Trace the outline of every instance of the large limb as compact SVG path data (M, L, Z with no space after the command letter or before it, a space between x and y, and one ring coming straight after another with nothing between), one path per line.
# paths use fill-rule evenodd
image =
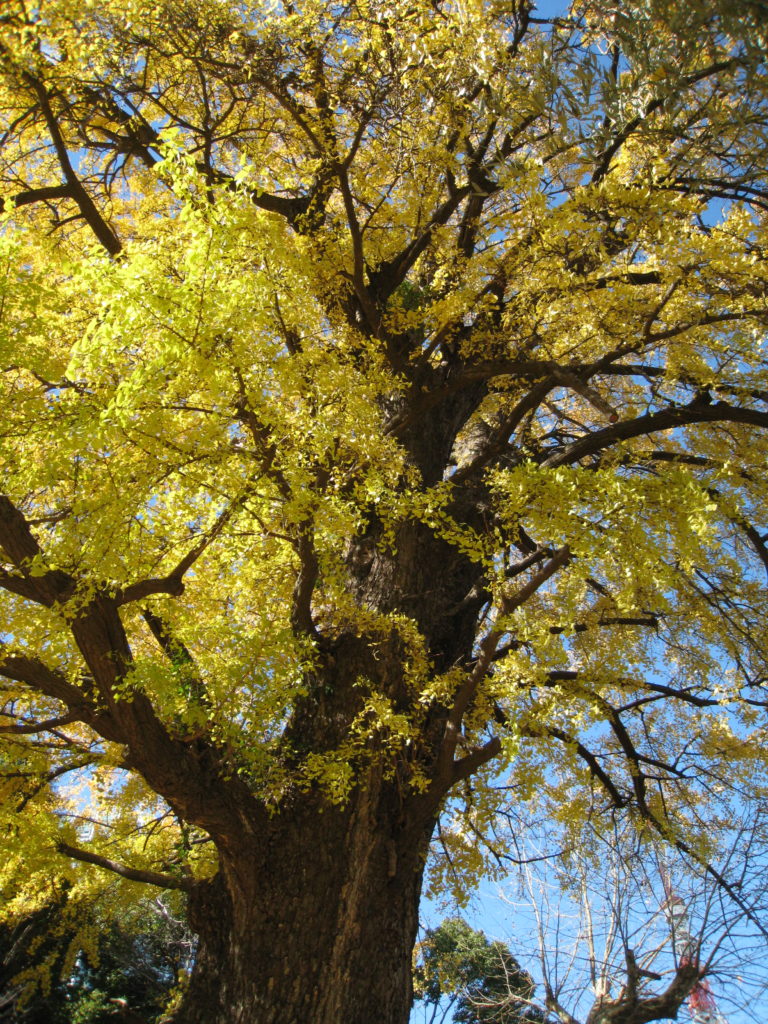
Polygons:
M181 818L201 826L215 836L224 836L242 828L241 812L234 804L242 800L250 806L254 822L259 820L259 810L242 783L226 779L218 750L197 737L192 745L172 736L158 717L149 698L129 682L134 660L119 613L119 599L99 592L75 612L69 628L88 672L87 690L70 683L63 674L44 665L40 660L11 652L0 658L0 675L22 682L32 689L57 700L106 739L124 744L128 749L125 765L138 771L156 791L165 797ZM0 545L16 568L16 577L29 586L28 598L48 607L64 602L74 594L76 580L60 570L45 570L45 557L23 514L6 496L0 496Z
M768 413L746 407L736 406L726 402L707 404L695 400L687 405L670 407L655 412L621 421L599 430L590 432L583 437L567 445L541 461L542 468L553 468L564 465L572 465L589 456L598 454L619 442L661 431L702 423L722 422L727 423L739 423L768 428Z
M114 742L124 742L124 735L114 716L99 706L87 689L73 684L60 672L51 668L38 659L12 652L4 644L0 646L0 676L26 685L29 689L61 703L68 709L62 720L83 722L104 738Z
M50 135L59 165L70 194L79 209L82 216L98 240L110 255L115 256L121 252L122 246L116 235L98 209L82 183L74 168L60 127L52 107L50 94L41 79L27 71L22 71L21 76L24 82L31 87L36 97Z

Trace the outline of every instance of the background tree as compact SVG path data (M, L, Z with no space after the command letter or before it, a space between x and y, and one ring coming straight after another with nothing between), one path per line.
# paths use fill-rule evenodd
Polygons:
M530 799L575 829L622 812L701 864L747 915L749 904L711 859L711 840L728 805L763 797L765 777L767 365L765 21L760 3L583 2L549 23L524 0L231 4L218 0L114 0L108 4L13 0L2 7L0 178L4 209L2 309L2 653L3 885L34 906L40 881L59 871L74 885L95 885L104 872L185 893L200 946L178 1022L404 1022L411 999L410 962L424 862L442 810L436 880L471 879L516 839L493 835L493 820ZM492 782L508 773L505 805Z
M20 976L28 968L33 957L47 961L46 983L52 974L58 975L66 950L58 943L53 923L56 916L60 911L60 903L52 902L18 920L5 920L0 928L0 1020L5 1024L20 1019L23 1015L20 1009L26 986ZM34 1020L36 1013L35 1008L29 1007L29 1018Z
M504 943L488 940L482 931L473 929L460 917L446 918L437 928L427 930L425 937L417 946L419 961L415 974L416 998L425 1004L425 1021L443 1021L448 1019L465 1024L484 1024L489 1021L499 1024L538 1024L546 1018L532 1004L534 989L533 982Z
M160 1018L171 996L190 969L194 943L187 927L167 899L141 900L119 920L109 914L115 912L109 903L70 907L66 890L56 903L52 902L24 918L8 921L0 930L0 1020L5 1024L102 1024L121 1021L150 1024Z

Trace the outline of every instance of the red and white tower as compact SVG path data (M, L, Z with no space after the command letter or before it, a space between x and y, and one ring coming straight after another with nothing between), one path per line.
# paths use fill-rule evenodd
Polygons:
M698 944L691 934L687 907L682 898L675 894L665 873L663 881L667 899L663 908L670 927L673 948L678 963L681 967L690 964L698 965ZM689 995L688 1004L693 1024L728 1024L727 1020L718 1010L710 985L705 978L700 978Z

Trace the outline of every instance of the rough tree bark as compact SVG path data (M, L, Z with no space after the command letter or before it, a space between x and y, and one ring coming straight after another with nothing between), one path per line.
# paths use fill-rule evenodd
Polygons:
M244 835L240 844L222 855L220 873L213 882L200 884L190 898L191 923L201 937L198 957L187 998L173 1020L178 1024L240 1024L257 1021L272 1024L295 1021L400 1024L407 1021L411 1002L410 954L416 935L421 878L431 822L397 824L402 811L396 785L369 778L346 807L328 807L315 798L300 799L275 817L266 835L249 844Z

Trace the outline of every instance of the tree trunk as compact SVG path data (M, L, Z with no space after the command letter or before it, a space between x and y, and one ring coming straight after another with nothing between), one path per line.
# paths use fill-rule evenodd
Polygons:
M188 992L172 1019L177 1024L407 1024L412 999L411 956L418 924L418 907L424 863L434 818L405 821L397 783L376 778L372 768L364 785L357 786L345 807L331 806L318 794L299 795L276 815L268 827L269 833L220 853L221 872L211 881L198 886L190 900L190 919L201 940Z
M218 849L220 870L214 881L197 886L190 901L190 920L200 942L190 986L172 1024L407 1024L412 1000L411 957L416 936L422 875L437 813L452 780L438 760L447 711L438 705L424 712L403 671L411 655L394 624L367 635L344 629L317 637L316 660L306 677L306 691L296 702L281 739L281 763L294 778L293 788L270 814L255 798L245 796L232 779L224 785L231 798L223 812L231 825L212 829L195 808L180 808L180 815L210 830ZM485 595L472 591L483 571L472 559L422 524L413 521L399 526L393 552L380 538L380 526L374 517L368 531L350 544L348 559L350 589L362 607L408 617L419 629L434 672L465 662L471 655L474 622ZM355 778L350 794L336 805L327 787L299 781L307 753L332 759L348 740L353 723L360 719L368 692L383 695L396 712L424 718L417 743L373 731L347 766ZM415 762L431 783L424 793L411 785Z

